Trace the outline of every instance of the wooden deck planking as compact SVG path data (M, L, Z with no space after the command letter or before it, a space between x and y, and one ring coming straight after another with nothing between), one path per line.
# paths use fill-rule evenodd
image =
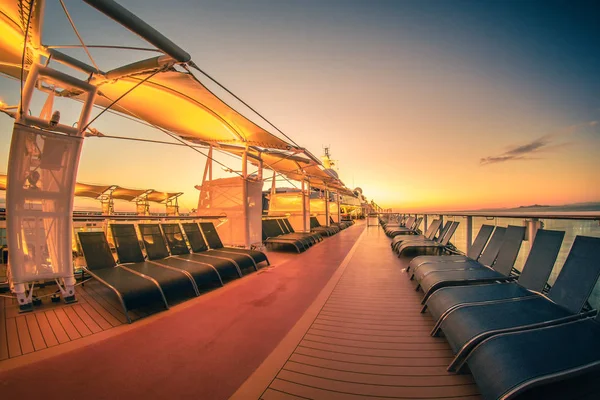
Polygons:
M15 318L21 350L22 354L27 354L33 352L34 348L25 317L26 316L20 316Z
M294 350L260 398L269 399L305 398L312 399L355 399L378 398L417 399L450 398L480 399L478 389L470 375L451 375L445 369L454 356L444 338L434 338L429 335L434 323L429 315L420 313L421 294L415 291L414 285L403 270L403 264L389 249L389 239L383 235L379 228L368 228L340 279Z
M87 298L87 302L92 309L99 315L108 323L113 327L115 327L127 322L125 316L121 313L120 317L118 318L111 312L105 308L103 306L97 299L90 296L86 291L82 291L81 295ZM97 320L98 324L102 326L103 324Z
M39 313L34 315L36 318L45 342L48 347L52 347L58 345L59 343L55 334L49 323L46 313Z
M93 333L97 333L103 331L103 330L94 320L83 308L82 305L75 305L71 308L83 322L89 330Z
M78 339L82 337L77 329L71 321L63 309L56 309L54 311L57 318L60 323L64 329L70 340Z
M54 310L49 310L45 314L52 329L57 339L60 344L68 342L71 340L69 336L64 328L60 322Z
M15 318L7 318L6 321L6 328L8 347L9 357L15 357L23 354L22 353L19 341L17 326Z
M62 309L81 337L90 336L92 332L74 310L74 307L65 307Z
M42 333L35 314L29 314L25 316L27 324L27 328L29 331L33 345L35 351L41 350L48 347L47 346Z
M114 317L121 323L127 323L127 320L123 312L121 305L113 299L104 296L101 290L93 287L93 285L87 284L83 290L87 295L89 297L93 297L95 301L99 304ZM130 312L130 316L133 316L133 312Z

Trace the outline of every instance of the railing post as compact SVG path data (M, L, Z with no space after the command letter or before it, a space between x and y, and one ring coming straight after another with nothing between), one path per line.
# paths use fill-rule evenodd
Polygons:
M538 230L539 229L541 224L539 220L539 218L532 218L528 220L527 221L527 235L528 233L527 240L529 241L530 249L532 245Z
M470 250L472 243L473 223L473 217L471 216L467 216L466 219L466 252L468 253Z
M424 223L423 232L426 232L428 228L428 215L426 214L424 214L423 221Z

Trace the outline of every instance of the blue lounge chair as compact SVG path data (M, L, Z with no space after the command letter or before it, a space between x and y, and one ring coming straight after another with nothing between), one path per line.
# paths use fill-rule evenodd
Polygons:
M159 283L167 299L170 301L181 298L183 296L190 297L199 295L198 289L192 276L186 271L162 266L146 260L142 252L135 228L133 224L113 224L110 226L120 264L121 268L122 267L153 278Z
M437 334L442 320L449 312L462 305L522 297L531 296L543 291L558 256L565 233L561 231L543 230L538 230L521 274L516 282L496 282L479 285L459 286L448 286L435 291L428 299L423 307L422 312L428 309L436 324L432 331L433 337Z
M206 263L214 267L218 272L223 281L228 281L243 277L242 272L239 266L234 260L213 255L206 254L207 246L197 223L183 223L182 226L193 253L189 255L189 250L186 243L180 236L176 228L170 229L163 229L167 242L172 254L185 260L189 260Z
M184 260L175 256L184 251L180 247L176 247L172 257L170 254L161 229L158 224L140 224L139 227L143 244L146 250L148 260L162 266L173 269L185 271L194 279L197 289L203 289L208 290L216 287L223 286L223 282L217 270L212 265L201 262L195 262L191 260ZM179 235L183 242L183 236L178 224L166 224L162 227L170 234ZM187 250L187 244L184 249Z
M600 276L600 238L577 236L572 246L566 261L554 284L546 296L541 294L519 298L479 304L467 305L457 308L448 314L440 326L456 356L448 368L451 372L459 367L473 348L484 340L498 334L530 328L554 325L588 316L590 312L583 312L588 299Z
M229 247L224 246L213 223L211 222L200 222L200 227L210 249L231 253L244 254L252 258L257 266L262 262L266 262L267 265L271 265L265 253L257 250Z
M453 267L440 270L431 270L423 274L420 279L416 276L418 281L417 290L422 289L425 294L422 301L424 305L430 295L440 288L450 286L458 286L468 284L478 284L500 280L515 279L509 277L519 252L525 233L525 227L519 226L509 226L506 231L502 245L494 262L489 266L483 265L475 261L469 261L462 263L453 263ZM427 267L427 265L420 268L416 273L421 273L423 269Z
M399 235L394 238L391 244L392 250L397 251L397 247L398 247L406 240L411 240L416 239L423 240L427 239L428 240L433 240L439 231L442 224L442 219L435 219L430 225L424 234L420 235Z
M78 237L86 263L84 271L115 293L120 302L128 322L132 323L128 310L159 303L168 310L169 306L159 283L154 279L116 264L104 232L78 232Z
M439 241L423 240L413 240L404 241L397 249L398 257L413 257L425 254L432 254L441 255L448 247L451 239L459 225L459 221L447 222L445 229L440 233Z
M586 318L557 325L517 332L500 334L483 341L472 351L466 361L481 392L485 399L512 399L522 395L532 399L600 399L600 313L594 318Z
M422 223L423 217L417 217L411 226L401 227L396 228L386 231L386 235L393 238L397 236L412 235L417 235L421 233L418 229L421 223Z
M411 280L415 279L418 281L424 277L427 273L434 271L458 269L462 268L461 266L466 264L487 266L491 266L495 261L502 245L504 241L504 237L507 228L501 227L497 227L494 232L490 240L478 260L476 261L469 258L465 259L456 258L454 259L442 259L441 261L421 263L421 264L411 269Z
M481 254L494 230L494 226L490 225L482 225L472 245L466 255L455 254L451 255L423 256L415 257L409 264L406 270L408 272L425 263L434 262L459 262L466 261L470 259L474 260L478 260Z

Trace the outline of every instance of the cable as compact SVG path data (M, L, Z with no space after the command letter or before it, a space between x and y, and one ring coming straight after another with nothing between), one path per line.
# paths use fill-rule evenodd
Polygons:
M34 0L30 0L29 5L29 12L26 27L24 39L24 43L21 64L21 71L20 78L21 84L20 97L19 112L21 116L23 112L22 108L23 90L24 70L26 50L27 50L28 34L30 23L32 12L32 7Z
M71 25L84 50L88 56L90 60L98 72L100 72L99 68L95 62L78 31L63 1L64 0L59 0L60 3L65 13L65 14Z

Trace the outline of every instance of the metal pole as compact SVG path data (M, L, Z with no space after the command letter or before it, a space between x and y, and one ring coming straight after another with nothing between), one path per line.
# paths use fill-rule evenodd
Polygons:
M301 191L302 195L302 219L303 223L302 227L304 232L306 232L306 227L307 223L306 218L306 206L305 191L306 183L304 178L302 181Z
M88 4L133 32L137 34L147 41L179 62L187 62L191 60L191 56L178 46L155 29L132 13L128 10L112 0L83 0Z
M246 144L246 148L242 156L242 186L243 215L244 231L244 247L250 247L249 238L250 234L249 225L250 221L249 220L248 189L247 184L248 184L247 175L247 161L248 147Z
M326 226L330 227L330 221L329 202L329 192L326 187L324 191L325 195L325 210Z
M473 218L472 216L468 216L467 218L466 216L466 250L467 254L470 251L472 244L473 222Z

